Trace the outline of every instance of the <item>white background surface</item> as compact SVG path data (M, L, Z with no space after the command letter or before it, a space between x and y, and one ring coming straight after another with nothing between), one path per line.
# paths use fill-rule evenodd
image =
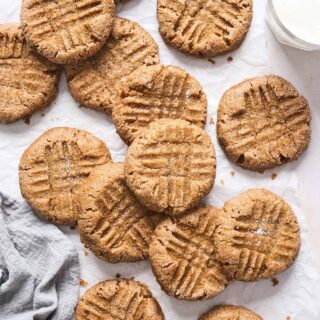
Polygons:
M206 60L190 58L165 45L157 31L155 0L132 0L119 7L118 14L138 22L151 33L160 46L161 63L181 66L197 78L205 88L209 102L208 131L216 145L218 160L218 175L215 188L206 201L220 207L225 200L247 188L261 186L270 188L287 199L294 208L303 227L303 247L297 263L287 272L277 277L281 284L273 288L269 280L251 284L236 283L232 285L221 295L211 301L194 303L177 301L166 296L161 292L151 273L148 263L109 265L96 259L90 252L87 257L78 238L78 232L63 228L78 247L81 262L82 278L89 283L88 287L102 280L115 277L116 273L141 280L148 283L161 304L168 320L196 319L198 315L217 303L235 303L245 305L260 313L265 319L284 320L289 316L293 319L313 320L320 319L320 287L317 275L320 265L320 254L319 250L320 234L318 230L320 225L320 171L319 167L320 147L320 77L319 73L320 53L307 53L279 45L266 27L264 21L265 15L264 0L256 0L254 21L246 41L239 50L232 54L215 59L217 63L213 64ZM286 77L309 99L313 117L313 135L310 147L300 160L276 170L268 171L263 175L247 172L232 165L227 161L216 141L215 134L215 126L209 124L211 116L216 120L216 111L218 102L225 89L245 78L266 73L274 73ZM17 169L20 155L29 144L47 129L57 126L69 126L89 130L104 140L110 148L114 161L122 161L127 148L117 135L109 118L97 112L78 107L69 94L62 76L59 97L53 105L44 111L44 118L39 113L33 116L29 126L22 121L8 126L0 126L0 189L21 199L18 183L18 173ZM20 0L0 0L0 23L19 21ZM270 179L273 173L279 174L275 180ZM235 59L231 62L226 62L229 56ZM233 178L230 174L231 170L237 172ZM305 227L307 222L308 232Z

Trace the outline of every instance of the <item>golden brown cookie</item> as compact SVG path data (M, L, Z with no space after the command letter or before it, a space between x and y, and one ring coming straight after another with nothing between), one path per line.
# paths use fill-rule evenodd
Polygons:
M58 85L60 70L56 65L52 64L37 56L28 48L26 41L23 35L22 30L18 24L4 24L0 26L0 123L11 123L28 116L40 109L48 106L55 99L58 89Z
M260 316L253 312L243 307L241 307L230 305L221 305L223 306L218 306L212 309L212 310L205 314L200 317L199 320L263 320Z
M154 299L150 290L146 285L136 281L119 279L121 280L109 280L98 284L88 290L80 299L76 311L76 320L163 320L165 319L160 306L156 300Z
M141 203L151 210L157 212L163 212L173 216L178 215L190 208L194 207L209 193L213 186L216 172L216 161L214 148L209 136L204 130L183 120L162 119L151 123L148 128L144 130L138 135L129 148L126 156L125 165L125 175L127 184Z
M81 240L86 245L100 258L112 263L121 262L132 262L148 259L148 250L152 235L157 224L161 219L159 214L154 214L142 207L128 188L125 183L124 174L124 166L120 163L108 163L94 170L83 185L79 193L80 208L78 222Z
M115 91L115 87L121 78L129 74L133 71L142 66L147 66L159 63L158 47L152 38L141 26L134 22L122 18L116 17L111 35L104 46L96 55L85 61L78 64L70 65L66 66L67 77L69 87L73 96L82 106L105 112L110 114L112 109L112 96Z
M112 117L119 134L128 144L132 142L141 129L145 128L153 121L164 118L179 119L186 120L194 124L204 128L206 122L207 108L207 101L206 96L201 86L198 81L183 70L177 67L170 66L154 65L156 66L143 67L132 73L123 79L117 87L117 93L112 114Z
M62 64L74 62L91 56L97 52L103 45L110 34L113 25L115 6L113 0L57 0L53 1L43 0L23 0L22 4L21 17L22 23L29 44L38 52L51 61L57 63Z
M202 300L212 298L225 289L230 280L223 270L221 264L217 258L215 244L215 230L223 221L223 217L219 209L208 206L203 206L189 211L180 217L176 218L168 218L159 224L156 229L149 251L151 265L156 278L164 291L171 296L179 299L188 300Z
M217 231L216 244L219 257L225 270L232 278L242 281L253 281L270 278L284 271L292 265L298 254L300 247L300 229L296 216L290 207L283 199L271 192L265 189L250 189L225 203L224 208L225 216L230 217Z
M88 132L81 130L70 128L55 128L46 132L31 144L22 155L19 168L21 193L30 205L40 216L53 222L59 224L75 225L77 223L78 211L77 197L79 193L79 189L85 178L87 178L93 169L110 161L110 153L104 142L94 136Z
M307 147L309 143L311 134L310 123L311 116L307 100L286 80L277 76L266 76L262 77L249 79L229 89L222 98L218 110L218 116L217 133L220 144L231 161L246 169L257 171L261 171L278 166L298 158Z
M158 0L158 7L157 12L160 34L167 43L183 52L199 56L212 57L237 49L243 41L247 33L251 23L253 12L252 13L253 0L184 0L180 1L176 0Z

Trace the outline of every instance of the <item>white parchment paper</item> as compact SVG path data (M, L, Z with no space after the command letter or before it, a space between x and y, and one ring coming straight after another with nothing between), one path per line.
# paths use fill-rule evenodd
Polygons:
M184 68L201 82L208 96L209 110L207 130L215 143L218 161L218 175L214 189L207 198L207 202L216 206L222 206L224 201L248 188L257 187L269 188L284 198L290 203L297 215L302 228L302 247L300 255L292 268L277 277L279 283L275 288L270 280L253 283L234 283L216 298L203 302L185 302L176 300L167 296L161 291L152 274L148 262L111 265L98 260L91 252L87 253L79 240L77 230L72 231L68 228L62 228L78 248L81 262L82 279L89 283L86 287L81 288L82 293L91 286L103 280L113 278L118 274L124 277L134 277L148 284L161 305L167 320L186 320L197 319L200 314L219 303L229 303L243 305L253 309L266 319L279 320L293 319L298 320L320 320L320 281L311 259L306 238L305 217L308 213L299 211L298 181L294 172L297 163L288 165L276 170L269 171L262 175L245 171L231 164L225 157L216 140L215 124L218 101L225 90L245 78L268 73L270 64L265 42L265 0L255 0L254 19L249 34L240 49L233 53L215 59L215 63L187 56L165 45L157 30L156 11L156 0L131 0L118 6L118 15L137 21L150 32L160 47L161 63L166 64L173 64ZM0 126L0 189L16 197L21 199L18 181L18 165L20 157L25 148L47 129L58 126L69 126L88 130L105 141L110 149L114 161L122 161L127 148L116 133L110 118L94 111L78 107L68 92L64 76L60 85L60 95L52 106L32 117L29 125L22 121L12 125ZM19 22L20 0L0 0L0 23ZM226 61L230 55L234 61ZM274 179L270 178L274 173L278 176Z

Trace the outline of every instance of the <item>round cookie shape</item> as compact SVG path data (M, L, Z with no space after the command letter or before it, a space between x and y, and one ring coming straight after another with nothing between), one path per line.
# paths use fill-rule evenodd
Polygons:
M309 144L311 133L310 123L311 117L307 100L287 81L280 77L270 75L246 80L230 89L223 95L218 109L217 132L219 142L230 160L245 169L256 171L263 171L281 165L298 158Z
M152 211L164 213L173 216L178 215L195 206L209 193L213 186L216 172L216 161L214 148L209 136L204 130L183 120L161 119L150 124L148 128L144 130L138 135L129 148L126 156L125 165L125 176L127 184L131 190L142 204Z
M121 78L129 74L140 67L158 64L159 60L158 46L152 38L141 26L134 22L116 16L111 34L106 43L98 53L89 59L78 64L72 64L66 66L68 85L72 95L82 106L111 114L113 104L112 99L115 88Z
M260 316L253 312L243 307L241 307L230 305L221 305L223 306L218 306L212 309L212 310L205 314L200 317L199 320L228 320L232 319L243 320L263 320Z
M58 0L54 1L40 0L23 0L21 14L21 19L28 43L39 53L51 61L60 64L70 63L90 57L94 54L102 47L109 36L112 28L114 17L115 5L113 0Z
M216 254L215 241L215 230L223 221L223 217L220 210L209 206L203 206L191 210L179 217L175 218L168 218L159 224L156 229L149 250L151 266L157 281L165 292L169 295L181 300L203 300L212 298L224 290L230 282L220 263Z
M95 168L100 166L110 161L111 157L109 151L104 142L94 136L88 132L81 130L61 127L49 130L32 143L25 151L20 160L19 170L21 191L23 196L34 210L43 218L57 224L75 225L77 223L79 207L77 199L80 187L83 182Z
M148 258L149 244L157 223L160 219L159 214L154 214L143 208L125 184L124 173L124 166L120 163L108 163L94 170L81 188L79 200L81 208L79 214L78 222L81 241L86 245L94 252L96 256L108 262L116 263L119 262L132 262L144 260Z
M40 109L48 106L53 101L57 94L60 71L57 66L35 55L28 47L21 28L18 24L2 24L0 27L0 123L7 124L29 116Z
M146 127L153 121L164 118L179 119L186 120L203 128L205 127L207 112L207 100L202 88L198 81L180 68L172 66L154 65L156 66L143 67L132 73L123 79L117 87L117 93L112 113L112 117L119 134L126 143L131 143L138 134L140 130Z
M158 0L157 10L157 14L159 25L159 31L164 40L170 45L181 51L189 54L211 58L231 51L237 49L243 41L249 29L251 22L253 13L252 9L253 5L253 0L184 0L180 1L176 0Z
M118 279L120 280L109 280L98 284L88 290L80 299L76 311L76 320L87 320L91 319L100 320L113 320L117 319L130 320L163 320L165 319L160 306L156 300L154 299L150 290L145 284L132 280Z
M236 280L245 281L255 281L263 279L271 278L284 271L292 265L298 254L300 247L300 229L296 216L290 207L283 199L271 192L265 189L250 189L226 202L224 208L225 216L230 218L217 229L216 242L217 252L220 260L225 270L230 276Z

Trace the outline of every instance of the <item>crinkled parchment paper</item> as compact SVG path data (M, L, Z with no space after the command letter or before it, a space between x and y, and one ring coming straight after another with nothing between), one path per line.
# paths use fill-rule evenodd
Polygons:
M267 187L286 199L294 209L302 226L302 247L300 255L292 268L277 277L279 284L275 286L268 280L252 283L235 283L216 298L203 302L185 302L176 300L167 296L161 291L152 274L148 262L129 264L110 265L98 260L91 252L86 252L79 240L78 233L67 228L62 228L77 246L81 261L82 279L89 283L86 287L82 287L82 292L99 281L115 277L117 273L124 277L133 277L146 283L150 286L155 296L159 301L168 320L187 320L196 319L200 314L219 303L229 303L247 306L262 315L265 319L280 320L292 319L301 320L313 320L320 319L320 281L309 254L304 217L308 212L300 212L298 191L294 164L287 165L282 168L262 174L250 173L230 164L222 152L216 140L215 128L217 105L222 93L232 85L248 77L269 73L270 58L267 54L264 34L265 30L265 0L255 0L254 19L249 33L242 47L235 52L215 59L215 63L202 59L193 58L182 54L164 44L157 30L156 11L156 0L132 0L119 6L118 14L138 22L151 33L160 46L161 60L163 64L173 64L184 68L201 82L207 94L209 103L209 111L207 128L216 146L218 162L218 175L214 189L207 198L207 202L216 206L222 206L224 201L248 188L255 187ZM18 165L21 154L30 143L47 129L57 126L70 126L88 130L104 140L111 150L114 161L123 161L126 150L126 146L117 135L110 119L102 114L79 107L69 95L64 76L61 81L59 97L51 107L33 116L29 125L22 121L8 126L0 125L0 189L14 196L21 198L18 183ZM20 0L0 0L0 23L19 21ZM234 59L227 62L229 56Z

